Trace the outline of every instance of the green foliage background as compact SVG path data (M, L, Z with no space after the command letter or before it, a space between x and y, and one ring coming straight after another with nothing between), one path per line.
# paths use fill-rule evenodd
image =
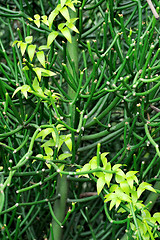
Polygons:
M69 10L71 18L79 18L75 23L79 33L72 32L72 43L69 43L61 32L52 43L49 50L44 50L46 68L57 75L51 76L42 76L39 86L45 94L46 100L33 93L33 84L36 75L31 66L28 71L21 70L26 64L29 68L31 63L27 52L21 57L21 51L16 44L12 45L15 40L24 42L26 36L33 36L33 43L38 47L46 44L48 36L52 30L57 31L59 24L65 21L64 16L60 13L55 19L51 30L42 21L39 29L34 22L27 20L36 14L49 16L59 3L58 1L31 1L14 0L0 2L0 158L0 179L1 183L0 208L0 239L53 239L57 240L96 239L154 239L148 230L138 238L130 227L129 210L122 214L114 208L107 214L109 204L104 203L104 198L109 189L106 183L100 195L97 195L96 180L91 173L88 178L83 177L78 178L76 170L81 168L86 164L96 155L98 159L97 143L101 145L100 152L109 152L107 159L112 165L123 164L122 168L125 173L129 171L138 171L137 175L139 184L144 181L154 185L157 193L144 192L141 199L145 205L152 201L148 208L152 215L159 210L159 203L158 194L160 189L159 180L160 173L159 130L159 102L160 98L159 91L159 53L160 49L159 30L159 21L155 19L146 1L120 1L104 0L80 1L75 4L76 12ZM19 91L13 96L14 90L27 84L32 89L27 98ZM53 128L53 135L48 135L45 139L35 138L40 130ZM40 146L52 138L56 141L48 150ZM32 64L41 68L42 66L35 54ZM159 12L159 2L154 0L153 3ZM56 144L57 136L61 136L61 143ZM152 228L154 234L157 228L155 224ZM137 220L139 214L138 209L135 213ZM125 208L125 204L122 200L121 206ZM117 182L113 179L111 185ZM49 89L46 95L45 89ZM128 234L124 234L127 228ZM60 224L64 225L62 230ZM71 147L70 138L72 143L72 151Z

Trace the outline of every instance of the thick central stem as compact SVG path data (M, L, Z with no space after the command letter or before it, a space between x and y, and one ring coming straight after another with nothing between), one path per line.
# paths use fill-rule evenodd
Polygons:
M54 213L59 222L63 222L65 216L68 188L68 183L67 178L64 174L61 178L61 176L58 177L56 195L60 195L60 199L56 200L55 204L54 205ZM77 36L75 35L73 36L72 37L72 43L67 42L67 51L69 56L73 63L74 64L76 73L78 74L78 49ZM54 240L59 240L63 239L63 229L53 220L52 224L54 237ZM68 112L71 113L71 119L67 119L67 124L71 126L72 127L74 127L75 115L75 106L69 105L68 108ZM68 94L71 99L74 99L76 93L69 85L68 87ZM67 67L69 70L71 75L73 76L73 71L72 67L69 62L68 60L67 63ZM71 18L75 18L77 17L77 13L76 12L70 11L70 16ZM62 149L65 153L66 149L68 151L64 145ZM50 235L50 240L52 240L51 237Z

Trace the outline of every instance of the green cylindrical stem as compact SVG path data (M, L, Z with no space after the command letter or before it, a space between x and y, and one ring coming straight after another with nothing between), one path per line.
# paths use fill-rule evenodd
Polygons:
M59 174L58 179L57 185L57 189L56 193L59 194L60 194L60 199L56 200L55 204L54 205L54 212L55 216L59 222L63 222L65 215L66 205L67 197L68 185L67 180L67 176L63 175L62 178ZM52 223L52 227L54 236L54 240L58 240L62 239L62 227L58 225L56 221L53 219ZM50 234L50 240L52 239Z

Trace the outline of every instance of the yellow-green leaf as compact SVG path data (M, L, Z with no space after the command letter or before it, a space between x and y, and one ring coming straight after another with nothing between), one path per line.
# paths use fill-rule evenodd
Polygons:
M16 40L12 43L12 47L17 43L20 41Z
M92 170L97 168L97 156L94 156L90 161L90 165Z
M53 21L58 14L59 14L59 10L56 8L57 9L53 10L49 16L48 20L49 26L50 30L51 29L53 22Z
M41 20L37 19L35 20L34 21L34 22L39 29L40 26L40 21Z
M34 17L37 21L38 20L40 19L40 15L39 14L35 14Z
M48 20L46 15L45 15L43 16L42 17L42 21L45 25L49 26Z
M23 85L21 89L22 94L24 95L27 100L28 93L27 95L27 92L31 90L30 86L28 85Z
M63 160L67 158L72 156L72 154L68 153L62 153L64 154L60 154L58 158L59 160Z
M67 23L61 23L58 25L58 29L61 31L64 27L66 24Z
M41 69L41 71L43 74L43 76L49 77L47 76L52 76L56 75L56 74L49 70L45 69Z
M137 190L138 199L142 193L146 190L148 190L156 193L155 189L152 187L152 185L146 182L142 182L139 186Z
M12 99L16 93L21 90L22 87L18 87L14 92L12 96Z
M63 7L65 5L66 1L67 0L61 0L60 3L61 3L61 7Z
M160 225L160 212L156 212L153 216Z
M53 31L48 35L47 42L47 46L50 46L51 44L55 39L58 35L58 32L57 31Z
M35 53L36 45L32 45L32 44L28 46L28 49L27 49L30 60L32 63L33 58Z
M27 45L27 43L22 42L21 41L20 46L22 57L24 55Z
M28 44L32 43L33 39L33 36L28 36L25 38L25 42Z
M76 27L73 23L68 23L67 21L66 26L72 30L73 31L77 33L79 33L78 29Z
M71 43L72 43L71 36L69 29L66 27L62 29L61 30L61 31L65 38Z
M105 184L105 179L106 178L102 177L98 179L97 182L97 191L98 195L99 195L103 188Z
M45 56L43 51L40 51L36 53L37 55L37 57L40 63L41 63L44 68L45 66Z
M89 163L85 164L82 168L81 170L80 168L80 172L85 172L90 170L90 164ZM84 174L83 176L85 177L89 177L88 174Z
M71 152L72 150L72 142L70 134L69 135L65 137L65 143Z
M37 49L42 50L50 49L50 47L46 45L42 45Z
M66 6L64 7L60 10L60 12L67 21L70 22L70 18L68 10L68 8Z
M37 79L37 77L35 77L32 85L34 90L37 91L38 91L40 87L39 88L39 83Z
M67 6L75 12L76 10L73 3L74 2L68 1L66 2L66 6Z
M44 149L47 156L53 156L53 150L49 147L45 147Z
M120 182L120 186L123 191L124 192L129 195L130 191L129 185L128 185L127 181L122 181L124 182Z
M42 68L41 68L35 67L37 68L33 68L33 72L34 70L40 82L41 80L41 78Z
M46 136L55 131L54 130L53 128L47 128L43 130L37 134L36 139L40 137L42 137L42 142Z
M109 173L105 173L105 181L108 187L110 186L110 182L112 178L113 174Z
M51 139L47 141L43 144L40 146L42 147L55 146L55 142L54 139Z

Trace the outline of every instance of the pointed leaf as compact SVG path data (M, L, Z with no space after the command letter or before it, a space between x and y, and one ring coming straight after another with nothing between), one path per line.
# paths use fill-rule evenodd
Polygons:
M33 39L33 36L28 36L25 38L25 42L28 44L32 43Z
M127 181L122 181L124 182L120 182L120 186L123 192L124 192L129 195L130 191L129 185L128 185Z
M58 131L66 130L67 129L63 126L65 125L60 124L59 123L56 127ZM69 133L67 136L71 136Z
M111 173L105 173L105 180L109 188L110 185L110 182L112 178L113 174ZM111 166L110 162L108 162L105 167L105 170L110 171L111 171Z
M12 43L12 47L17 43L20 41L16 40Z
M40 87L39 88L39 83L37 79L37 77L35 77L32 85L34 90L37 91L38 91Z
M90 164L88 163L86 164L82 167L81 172L89 171L90 169Z
M66 3L66 7L67 6L71 9L73 9L71 10L75 12L76 10L72 2L71 1L67 1Z
M136 176L135 175L137 172L138 174L138 171L130 171L126 173L126 177Z
M28 49L28 54L31 62L32 62L34 55L36 47L36 45L31 45L33 44L29 45L27 51Z
M62 153L64 154L60 154L58 158L59 160L63 160L67 158L72 156L72 154L68 153Z
M72 43L71 36L69 29L66 27L61 30L61 31L65 38L71 43Z
M12 99L16 93L21 90L22 87L18 87L14 92L12 96Z
M115 192L117 196L117 198L121 200L122 201L132 202L131 201L131 200L130 196L126 194L122 191L120 187L118 187Z
M90 164L88 163L89 164L85 164L80 171L83 172L89 171L90 169ZM84 174L83 176L89 178L88 174Z
M110 193L106 195L105 196L105 201L103 202L107 202L112 200L116 198L116 194L114 193Z
M117 169L115 177L116 182L119 183L124 181L126 177L124 173L121 169Z
M156 212L153 216L160 225L160 212Z
M38 20L40 19L40 15L39 14L35 14L34 17L37 21Z
M61 31L64 27L66 24L65 23L61 23L58 25L58 29Z
M94 156L90 161L91 168L92 170L97 168L97 156Z
M29 17L28 19L29 21L33 21L33 19Z
M68 10L68 8L66 6L64 7L60 10L60 12L67 21L70 22L70 18Z
M41 20L37 19L35 20L34 21L34 22L39 29L40 26L40 21Z
M71 152L72 150L72 141L70 135L67 137L66 136L65 143Z
M138 197L137 192L135 187L134 186L132 190L131 188L131 196L133 203L136 203L138 199Z
M50 47L46 45L42 45L37 49L39 50L43 50L50 49Z
M115 164L112 168L113 171L115 171L121 166L123 165L121 164Z
M148 190L156 193L155 189L151 186L151 184L144 182L142 182L139 186L137 190L138 199L142 193L146 190Z
M102 157L102 154L101 156L101 160L103 164L103 168L106 169L107 162L107 158L106 157Z
M23 41L18 41L17 44L18 49L19 48L22 42Z
M49 140L45 142L45 143L40 146L43 147L55 146L55 141L52 139Z
M66 1L67 0L61 0L60 3L61 3L61 7L63 7L65 5Z
M57 9L53 10L49 16L48 20L49 26L50 30L51 29L53 22L53 21L58 14L59 14L59 10L56 8Z
M47 128L41 131L37 134L36 139L40 137L42 137L42 142L46 136L55 131L54 130L53 128Z
M45 25L49 26L48 20L46 15L45 15L43 16L42 17L42 21Z
M27 92L31 90L30 86L28 85L23 85L21 89L22 94L24 95L27 100Z
M98 195L99 195L103 188L105 184L105 179L103 176L101 179L100 177L97 181L97 191Z
M115 206L117 201L119 202L120 201L116 198L117 199L113 199L110 204L109 210L110 210Z
M118 208L121 202L121 200L117 199L116 204L116 210Z
M45 147L44 149L47 156L53 156L53 150L49 147Z
M47 46L50 46L51 44L55 39L58 35L58 32L57 31L53 31L48 35L47 42Z
M67 22L66 26L72 30L73 31L77 33L79 33L78 29L76 27L73 23L69 23Z
M45 68L45 56L43 51L40 51L36 53L37 55L37 57L40 63L41 63L44 68Z
M56 74L49 70L45 69L41 69L41 71L43 74L43 76L49 77L47 76L52 76L56 75Z
M22 42L21 41L20 46L22 57L24 55L27 45L27 43Z
M113 184L110 188L110 192L115 192L118 187L118 185L117 184Z
M34 70L40 82L41 80L41 78L42 68L41 68L35 67L37 68L33 68L33 72Z

